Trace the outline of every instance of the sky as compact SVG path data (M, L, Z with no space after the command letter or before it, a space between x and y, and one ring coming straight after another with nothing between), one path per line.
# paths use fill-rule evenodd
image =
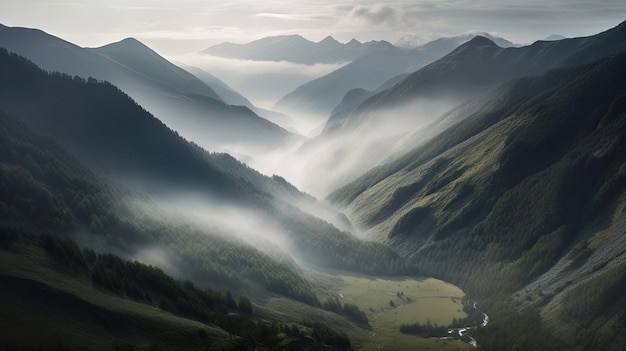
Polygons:
M626 19L626 0L392 0L388 1L270 0L217 0L1 0L0 5L0 22L4 25L37 28L82 46L95 47L133 36L161 53L173 55L199 51L207 47L226 41L242 43L273 35L300 34L309 40L318 41L329 35L344 43L353 38L361 41L376 40L387 40L393 43L405 37L418 44L443 36L448 36L477 31L489 32L517 43L530 43L554 34L570 37L591 35L615 26Z

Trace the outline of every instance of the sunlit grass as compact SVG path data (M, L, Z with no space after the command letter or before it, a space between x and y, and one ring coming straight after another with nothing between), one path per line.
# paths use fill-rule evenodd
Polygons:
M397 278L341 276L343 284L338 290L338 294L343 297L342 301L355 304L367 314L372 329L368 340L361 346L366 350L413 350L417 349L434 350L444 350L465 349L468 345L458 341L447 341L432 339L427 339L400 333L401 324L425 323L429 321L434 324L445 325L450 324L454 318L460 319L466 316L462 308L461 300L464 295L463 291L454 285L432 278L419 279L411 278Z

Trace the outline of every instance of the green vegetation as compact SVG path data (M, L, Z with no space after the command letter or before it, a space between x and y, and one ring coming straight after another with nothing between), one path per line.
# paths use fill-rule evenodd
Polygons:
M0 133L2 137L0 160L1 174L0 193L7 194L0 199L0 221L5 224L31 230L44 230L67 235L77 231L92 233L91 239L103 239L108 247L120 249L131 253L140 246L149 244L153 246L160 245L171 248L179 255L178 268L185 271L185 276L204 285L240 287L244 279L252 279L269 290L317 305L317 299L308 284L287 264L277 262L258 250L239 242L223 238L186 224L181 224L148 200L103 182L79 164L59 147L49 140L33 133L20 123L0 112ZM146 208L152 211L154 215L145 215Z
M338 275L339 280L331 285L329 292L333 293L343 301L353 304L366 313L372 331L364 344L358 344L359 338L351 337L356 345L365 350L376 349L391 349L398 350L421 349L441 350L468 349L472 347L460 341L446 341L445 345L439 340L418 338L400 332L401 325L416 323L436 323L440 325L448 325L467 316L463 309L462 301L464 294L460 289L452 285L433 278L418 279L405 277L399 278L373 277L344 275Z
M83 347L96 344L104 336L98 333L104 328L112 338L95 349L110 349L126 343L130 346L149 343L154 347L181 349L188 347L213 349L268 348L280 349L294 343L308 342L307 334L314 340L313 346L327 345L338 350L351 350L350 342L346 337L338 334L322 323L299 326L268 323L253 318L250 299L240 295L237 303L229 292L224 293L199 288L189 281L175 280L157 268L136 262L125 261L110 254L99 255L88 249L80 250L72 240L48 234L39 236L25 235L7 229L2 232L17 233L8 244L9 250L0 251L0 260L5 264L20 264L0 271L0 283L7 288L2 290L2 309L21 314L18 322L11 325L8 331L17 334L9 338L3 330L0 346L24 347L37 345L45 349L59 347ZM55 321L54 316L68 315L55 343L47 344L50 335L35 336L22 340L18 339L30 324L23 319L38 316L38 311L28 308L24 308L24 304L52 304L54 311L53 318L31 321L43 328L51 328ZM176 338L169 332L161 335L163 328L188 329ZM86 331L84 322L95 330L88 338L75 336ZM18 303L19 309L14 309L4 303L10 301ZM39 254L43 248L48 256ZM88 317L91 312L97 317ZM204 324L193 323L192 319Z
M368 320L365 312L361 311L356 305L349 303L341 303L337 297L331 298L330 297L321 305L325 309L337 313L346 315L349 318L356 322L364 325L368 325Z
M499 303L556 265L560 257L568 256L569 271L585 264L595 248L578 244L595 233L623 216L621 198L626 190L626 139L623 132L626 128L625 104L626 54L622 53L582 67L556 70L542 76L516 80L494 90L474 102L482 106L465 119L418 148L387 164L379 167L331 195L330 199L343 207L351 220L370 228L371 237L387 242L429 275L440 277L459 285L473 297L483 302L487 313L493 318L488 330L499 330L484 344L477 338L485 350L502 349L505 344L535 349L551 349L558 344L566 348L584 344L582 338L594 340L608 334L605 328L619 328L618 319L609 318L610 323L602 322L604 315L592 315L590 325L570 325L575 332L563 340L548 337L534 338L544 326L520 327L520 322L538 318L540 305L518 314ZM609 293L608 305L623 311L618 298ZM606 284L597 291L612 291ZM522 330L523 336L505 330ZM602 308L590 299L591 308ZM582 311L587 304L577 300ZM541 297L544 304L553 296ZM614 235L623 235L614 227ZM601 343L584 343L590 347Z
M423 325L418 322L411 324L404 324L400 326L400 332L406 334L410 334L417 335L423 337L448 337L448 326L439 326L436 324L434 325L429 322Z
M232 158L221 154L211 154L188 142L166 127L111 84L94 80L43 72L24 58L0 50L0 108L13 111L26 127L17 122L6 122L8 135L12 127L21 130L30 128L61 143L71 154L97 174L118 179L131 187L136 187L138 178L141 184L140 190L148 194L164 195L193 193L221 205L231 205L258 212L269 219L276 221L289 235L290 242L297 254L309 261L330 267L375 274L394 274L415 272L415 268L393 251L381 244L361 241L283 201L288 198L312 200L278 177L264 177ZM127 208L137 198L126 191L102 184L106 191L84 183L102 182L75 163L67 172L89 178L73 188L73 178L53 189L46 174L39 178L36 186L46 188L53 196L41 205L41 211L50 213L33 213L31 202L14 211L25 219L53 216L66 225L61 232L72 232L70 216L80 216L77 225L89 227L90 231L116 237L122 246L152 243L156 235L169 246L174 246L182 261L187 261L191 279L203 277L232 285L242 281L242 275L273 291L312 303L318 303L308 287L283 265L256 257L248 264L243 256L264 256L253 249L233 250L231 244L214 237L207 239L202 231L185 224L176 224L152 205L147 205L156 215L157 220L136 220L144 211L140 208ZM15 136L6 146L8 153L20 156L7 160L7 167L24 166L29 173L19 177L14 169L4 171L13 183L6 183L8 187L19 180L37 176L37 167L44 167L45 171L63 177L66 170L48 162L46 153L33 156L34 163L21 156L43 148L39 142L36 147L24 150L16 147L23 137L32 137L33 132L26 132L27 136ZM73 158L64 152L55 156L60 162ZM223 262L206 262L210 253ZM39 229L55 229L44 222ZM34 189L20 189L18 196ZM6 218L15 218L14 213L7 213ZM76 206L68 206L75 197ZM181 239L191 234L193 240ZM194 247L183 247L194 241ZM223 272L219 266L229 267ZM24 102L37 101L37 105ZM58 216L53 210L62 211Z

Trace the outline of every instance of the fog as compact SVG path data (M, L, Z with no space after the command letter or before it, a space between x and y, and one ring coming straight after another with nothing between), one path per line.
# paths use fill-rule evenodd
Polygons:
M264 174L279 174L300 189L307 192L320 199L324 198L331 192L355 179L372 168L393 158L428 140L444 127L436 123L442 114L456 105L457 101L442 99L440 100L418 100L399 108L379 110L358 116L359 121L352 120L342 129L333 133L327 133L305 141L296 147L248 157L242 160Z
M439 129L429 125L458 102L450 100L420 100L397 108L381 110L358 116L362 121L351 120L340 132L320 135L329 116L307 115L293 111L277 111L288 115L287 123L279 126L305 137L298 140L293 138L286 142L269 148L260 148L248 142L256 137L251 135L247 142L223 140L219 142L214 142L225 135L214 137L193 132L182 134L208 150L228 153L262 173L269 176L276 174L283 177L300 189L320 199L381 163L390 159L392 155L406 151L432 136ZM259 107L271 109L276 101L300 85L330 72L342 66L325 64L307 65L284 62L256 61L222 58L199 53L170 58L185 64L198 67L220 78ZM245 135L246 131L239 131Z
M243 206L237 206L212 199L201 193L182 193L166 196L157 196L153 197L157 204L179 223L191 224L207 234L230 240L238 240L262 251L275 258L284 258L291 250L288 236L283 229L279 222L258 210Z
M299 86L309 81L322 76L340 68L344 64L320 64L310 65L300 64L284 61L277 62L271 61L257 61L225 58L199 53L179 56L171 56L167 59L187 65L198 67L216 76L250 100L255 106L267 109L271 109L278 100Z

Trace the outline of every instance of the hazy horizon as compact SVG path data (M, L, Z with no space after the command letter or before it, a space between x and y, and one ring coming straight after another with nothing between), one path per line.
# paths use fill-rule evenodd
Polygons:
M312 41L318 41L329 35L344 43L354 38L360 41L385 40L394 43L407 36L419 44L443 36L452 36L470 32L482 31L503 37L515 43L528 44L555 34L571 37L591 35L615 26L626 18L626 3L619 0L604 0L595 2L554 0L525 2L499 1L486 0L470 2L459 0L443 3L431 0L409 1L347 1L339 4L328 1L269 1L261 3L242 0L205 2L197 0L176 1L168 0L146 1L127 1L113 0L105 3L93 0L77 2L53 0L44 2L31 0L17 1L10 0L0 3L0 23L10 26L38 28L84 47L97 47L129 37L135 37L164 55L178 55L197 51L222 42L244 43L268 36L299 34Z

